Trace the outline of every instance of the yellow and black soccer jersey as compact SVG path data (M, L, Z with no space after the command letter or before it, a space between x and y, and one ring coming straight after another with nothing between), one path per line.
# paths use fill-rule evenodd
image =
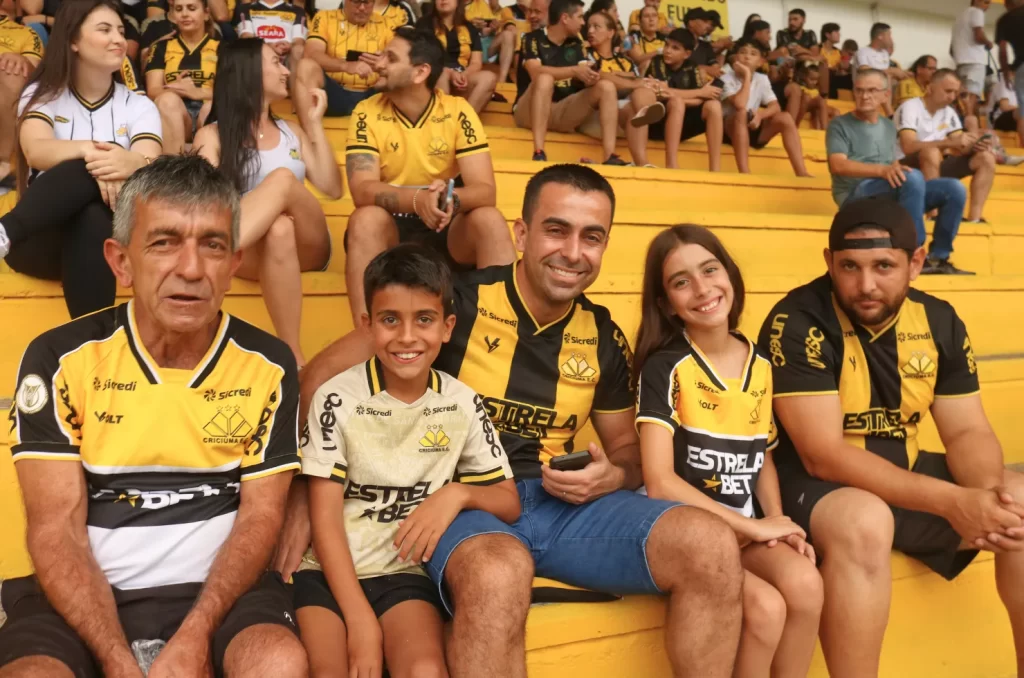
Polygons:
M539 60L543 66L560 68L576 66L585 60L585 48L583 42L577 37L568 37L560 44L553 43L548 36L546 28L541 28L523 35L517 74L517 102L531 85L531 78L525 65L528 61ZM585 85L572 77L554 82L553 102L557 102L582 90Z
M148 60L144 72L163 71L165 83L172 83L184 77L189 77L196 86L208 89L213 88L217 65L219 41L206 35L196 46L189 47L179 34L175 36L155 43L150 51Z
M912 288L894 320L876 333L851 322L834 297L830 278L826 275L794 290L773 308L760 331L759 344L772 361L775 398L800 395L838 394L842 405L845 442L872 452L905 469L912 468L919 452L918 425L936 398L969 396L980 392L973 350L965 326L949 303ZM788 434L780 421L779 462L799 462Z
M600 72L607 73L613 73L630 74L635 76L639 76L639 72L635 63L625 55L621 54L615 54L607 58L603 57L594 49L587 50L587 57L599 65Z
M363 578L406 572L425 574L419 565L400 561L392 544L402 521L422 502L450 482L489 486L513 477L499 439L485 411L482 399L464 384L444 373L431 369L427 391L411 405L393 397L385 390L383 369L376 357L326 381L314 395L302 439L302 473L334 480L345 486L344 521L357 576Z
M11 53L19 54L26 57L31 57L37 60L41 59L44 51L41 39L34 29L17 23L8 16L0 16L0 54Z
M134 64L126 55L123 60L120 70L114 74L115 82L122 84L128 89L145 96L145 89L144 84L139 77Z
M435 29L435 34L445 51L445 67L459 70L463 70L468 67L473 52L482 52L482 45L479 31L473 26L469 24L456 26L447 31L442 28Z
M704 79L697 66L684 64L675 69L670 68L664 61L663 55L657 55L650 61L646 75L651 78L667 82L671 88L685 90L698 89L704 86Z
M261 39L268 43L293 42L306 39L307 29L305 10L297 5L280 0L275 3L268 0L261 0L257 2L238 5L232 22L236 27L239 34L247 34Z
M211 347L194 370L160 368L140 340L132 302L94 313L45 333L31 343L20 364L15 403L11 410L11 451L15 463L25 460L80 462L84 470L88 494L87 526L92 552L111 585L124 590L204 582L215 556L232 529L239 505L242 482L299 469L297 423L298 395L297 372L292 352L278 339L224 312Z
M409 4L403 0L391 0L383 11L379 10L375 10L375 14L382 18L389 29L393 32L403 26L412 26L415 22L416 16Z
M467 21L470 21L478 19L486 21L490 21L498 19L499 14L492 9L488 0L469 0L465 6L465 17Z
M426 108L416 120L409 118L393 104L385 92L358 103L351 116L346 154L371 154L379 157L381 181L397 186L426 186L436 179L446 180L458 176L458 159L481 153L489 153L487 138L478 116L466 99L435 90Z
M349 53L381 53L395 34L381 15L374 13L365 25L360 26L349 22L346 18L342 9L319 11L314 17L309 30L308 41L320 41L326 45L326 53L329 57L343 60L347 59ZM373 73L367 77L341 72L334 72L327 75L348 90L363 91L372 87L378 78L378 73Z
M638 392L637 424L650 423L663 426L673 433L675 471L682 478L720 504L747 517L754 517L754 494L759 473L764 463L766 453L774 448L777 441L772 416L772 368L766 356L750 340L738 335L750 347L741 379L727 379L718 375L708 359L684 334L667 347L653 354L643 367Z
M659 53L663 50L665 43L665 39L659 34L655 34L654 39L649 39L638 31L637 33L632 34L632 45L640 47L642 54Z
M593 412L632 411L635 403L629 377L632 354L625 336L611 318L608 310L580 295L564 316L545 326L538 325L520 295L515 278L518 264L473 271L457 277L454 286L457 322L450 341L444 345L434 367L454 375L483 397L484 406L497 431L517 477L539 478L541 465L553 457L576 451L575 437Z
M667 15L659 11L658 16L658 20L657 33L665 34L671 30ZM629 17L629 26L639 26L642 9L633 10Z

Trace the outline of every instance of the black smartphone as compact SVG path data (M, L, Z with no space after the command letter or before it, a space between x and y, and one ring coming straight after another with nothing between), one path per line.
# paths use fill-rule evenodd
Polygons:
M574 453L552 457L549 463L552 469L560 471L573 471L580 470L584 468L593 461L593 460L588 450Z
M348 50L346 56L346 61L351 62L359 61L361 56L364 52L356 50Z

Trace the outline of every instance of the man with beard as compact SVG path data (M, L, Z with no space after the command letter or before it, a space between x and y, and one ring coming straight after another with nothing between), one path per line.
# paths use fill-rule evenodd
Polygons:
M614 212L614 193L606 178L581 165L553 165L530 179L514 234L523 259L514 264L467 273L456 278L454 288L455 329L433 365L479 392L478 416L490 418L511 463L522 507L522 517L511 526L480 511L462 511L443 535L424 565L454 619L447 650L450 674L457 678L486 676L525 677L525 625L534 573L597 592L661 594L667 596L666 650L675 675L721 678L731 675L741 630L741 568L737 541L725 522L702 510L649 499L633 492L641 482L638 438L633 423L635 398L629 383L630 348L607 310L582 294L597 278L608 245ZM352 333L326 349L303 369L303 388L309 397L326 379L371 356L367 335ZM287 573L308 544L308 528L291 519L277 565ZM582 450L586 468L556 470L550 461ZM590 418L604 447L575 438ZM410 347L400 358L411 365L420 356Z
M785 513L804 528L822 558L826 600L819 633L831 677L877 676L891 593L890 550L895 549L917 559L948 580L960 573L981 549L996 552L996 584L1009 613L1017 648L1019 669L1024 672L1024 591L1019 584L1024 574L1024 476L1005 470L1002 449L983 411L974 352L964 325L950 304L908 286L921 272L926 253L917 245L913 220L903 207L889 198L868 198L845 205L833 220L824 257L829 273L789 293L769 314L758 340L773 362L774 412L779 428L779 445L775 454ZM939 454L919 450L918 423L930 412L947 453Z

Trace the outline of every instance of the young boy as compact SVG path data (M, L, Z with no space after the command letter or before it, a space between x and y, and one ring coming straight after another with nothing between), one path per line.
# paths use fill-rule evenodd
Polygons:
M666 115L663 121L651 125L647 128L637 128L640 135L650 134L650 138L665 140L666 152L666 167L678 168L678 150L680 142L706 133L709 159L709 170L715 172L720 170L721 147L723 136L723 123L722 108L719 98L722 90L712 81L704 82L704 78L697 67L684 65L696 45L696 37L687 29L675 29L667 37L662 53L652 59L647 76L660 82L655 90L658 97L665 104Z
M722 76L722 92L724 123L724 141L734 147L737 167L740 173L749 173L749 147L763 148L771 139L780 134L792 166L797 176L805 177L809 176L804 163L801 139L792 116L781 109L768 77L759 71L765 55L763 47L752 40L741 40L736 43L732 57L732 66L725 69Z
M375 357L330 379L316 391L302 438L303 473L311 476L309 490L313 548L295 576L295 599L301 638L308 652L313 676L340 665L352 676L380 676L385 663L392 676L410 675L414 666L430 675L445 675L441 594L421 568L445 530L462 509L485 510L510 523L520 516L520 505L508 460L479 397L463 383L430 367L453 328L451 276L445 263L431 250L407 243L377 255L364 272L366 312L361 318L375 345Z

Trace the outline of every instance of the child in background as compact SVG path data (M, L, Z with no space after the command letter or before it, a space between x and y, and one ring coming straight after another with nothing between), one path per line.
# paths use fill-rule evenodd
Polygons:
M303 437L303 473L308 474L313 548L294 577L298 622L313 676L344 661L350 676L381 676L384 663L392 675L405 676L424 671L433 676L447 676L443 640L443 606L439 591L422 569L443 533L461 510L485 510L510 523L518 519L521 510L509 463L478 395L461 382L430 367L453 328L451 273L440 256L415 244L405 244L379 254L369 265L363 277L367 311L361 318L375 345L375 357L328 380L314 395Z
M815 566L815 555L801 528L783 514L778 478L771 452L777 438L772 415L772 367L768 357L736 330L744 305L744 284L739 270L717 237L706 228L681 224L659 233L648 249L642 292L642 315L633 366L633 379L638 391L637 425L640 439L643 478L649 497L677 501L712 512L727 522L737 534L746 571L743 589L743 630L733 676L737 678L766 678L770 676L806 676L812 659L824 595L823 584Z
M723 90L724 141L734 147L737 167L740 173L750 173L749 160L749 147L762 148L774 137L781 134L784 146L796 175L802 177L810 176L804 163L801 139L792 116L782 110L768 77L759 71L765 57L764 48L753 40L739 40L734 48L731 67L726 67L722 74Z
M810 115L812 129L825 130L830 120L839 112L830 106L819 90L820 71L817 62L800 61L796 65L792 81L786 85L786 110L793 117L795 125L799 128L805 115Z

